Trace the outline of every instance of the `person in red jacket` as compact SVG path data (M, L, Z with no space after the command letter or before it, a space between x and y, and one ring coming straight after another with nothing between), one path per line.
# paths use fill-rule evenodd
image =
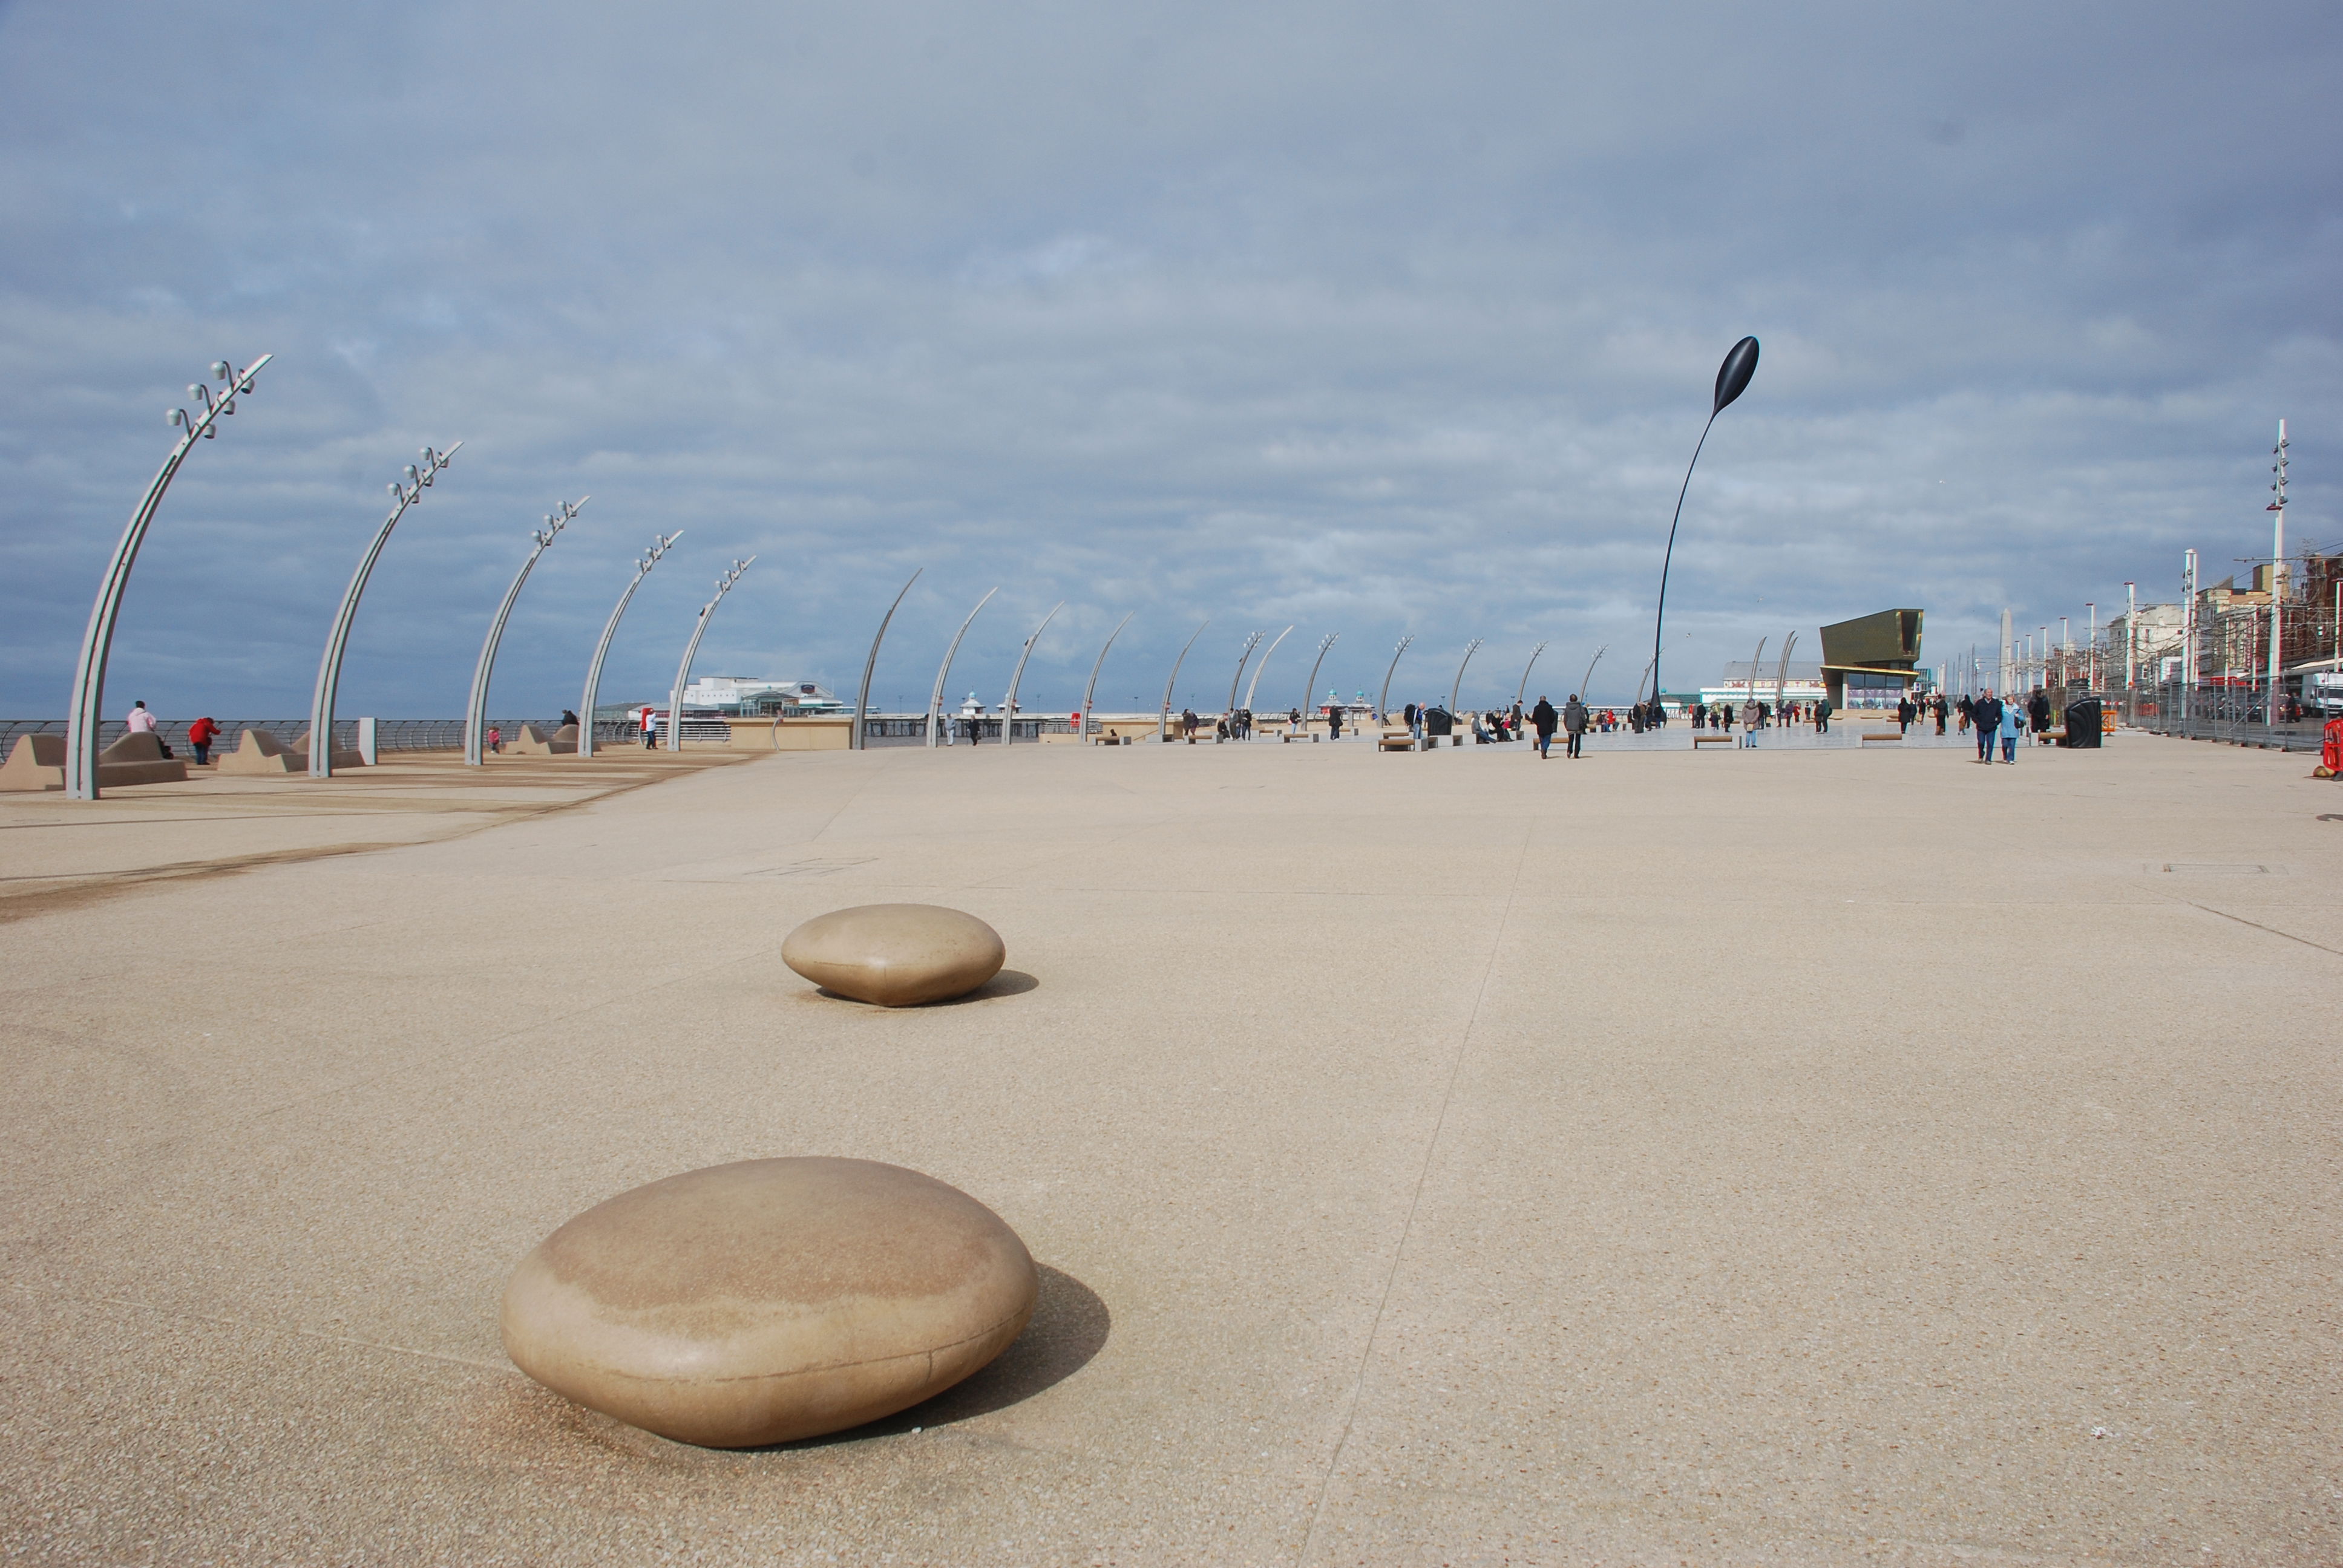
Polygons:
M219 726L210 717L202 717L193 722L188 729L188 740L194 751L196 763L199 766L208 765L208 753L211 745L220 733Z

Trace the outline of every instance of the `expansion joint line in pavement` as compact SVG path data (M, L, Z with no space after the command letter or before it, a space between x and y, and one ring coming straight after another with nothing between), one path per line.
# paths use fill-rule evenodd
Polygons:
M2342 951L2275 928L2262 924L2196 901L2184 900L2189 906L2245 926L2337 956L2343 956Z
M1373 1362L1379 1336L1440 1141L1461 1069L1485 1002L1487 990L1513 911L1534 827L1525 827L1505 903L1497 923L1470 1014L1459 1036L1406 1214L1367 1337L1336 1446L1328 1462L1296 1563L1307 1563L1323 1515L1325 1504L1349 1441Z

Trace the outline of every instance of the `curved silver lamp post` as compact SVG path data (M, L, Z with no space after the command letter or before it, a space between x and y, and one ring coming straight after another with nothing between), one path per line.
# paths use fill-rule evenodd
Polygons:
M1755 337L1745 337L1729 350L1718 371L1714 392L1712 410L1687 469L1680 492L1665 549L1655 613L1654 659L1648 672L1655 700L1662 687L1659 678L1665 590L1674 542L1690 478L1715 418L1747 388L1759 359L1759 344ZM1635 700L1642 701L1641 682Z
M734 559L724 576L717 579L714 595L699 612L696 625L679 663L669 705L666 749L674 752L681 751L681 714L683 692L689 682L689 672L698 648L718 606L757 558L753 556L746 560Z
M1517 693L1514 707L1519 708L1525 693L1527 681L1535 663L1549 644L1542 640L1534 648L1517 688Z
M396 503L366 550L340 602L321 661L314 690L309 739L308 776L320 779L332 777L332 734L339 670L361 595L392 530L410 506L418 502L463 443L459 441L442 454L427 446L420 450L420 465L407 465L403 480L387 485Z
M939 670L927 714L926 746L931 749L939 745L939 723L949 671L961 640L979 612L999 590L997 586L977 602L948 648Z
M1202 632L1210 623L1208 618L1192 636L1176 658L1167 681L1159 713L1159 739L1168 739L1168 717L1178 673L1187 653Z
M196 441L216 437L215 420L233 414L236 397L254 393L254 377L273 357L265 353L239 373L228 361L214 362L209 373L226 388L216 396L204 384L190 385L188 395L201 411L198 417L177 407L166 411L166 423L186 431L164 460L110 557L85 634L76 664L69 711L65 787L67 799L98 799L98 757L106 670L116 621L136 557L168 485Z
M924 568L916 569L890 604L876 633L868 656L856 707L853 729L850 736L850 749L866 749L865 722L875 662L892 617L910 588L923 571Z
M1077 741L1087 739L1095 686L1107 652L1135 612L1126 614L1103 644L1085 688L1077 735Z
M591 497L581 497L578 503L562 503L559 513L545 515L544 526L532 531L533 546L496 612L478 658L468 704L464 735L466 766L484 765L485 711L494 659L511 609L537 560Z
M1032 649L1041 633L1062 608L1065 601L1061 601L1043 618L1025 641L1013 672L1002 707L1002 730L1001 743L1006 745L1011 743L1016 708L1016 697L1021 679L1021 674Z
M1453 716L1456 711L1463 674L1472 657L1483 644L1483 639L1475 638L1470 640L1459 667L1455 679L1452 686L1452 697L1448 710Z
M1306 719L1315 706L1314 696L1315 681L1324 656L1340 636L1339 632L1332 632L1323 637L1318 644L1315 659L1306 681L1302 711Z
M608 649L613 639L620 619L641 582L682 534L680 529L672 535L654 535L654 544L635 562L635 570L605 626L590 660L582 696L577 757L588 759L594 753L594 715L598 699L599 680Z
M1792 652L1799 634L1794 630L1785 639L1779 658L1775 685L1775 695L1774 704L1775 712L1778 716L1782 709L1786 679L1786 671Z
M1607 645L1603 645L1591 659L1576 692L1583 701L1591 701L1591 677L1594 669L1607 651Z
M1263 672L1277 648L1295 627L1289 625L1271 644L1255 667L1252 678L1247 687L1244 706L1245 711L1252 711L1255 696Z
M1249 634L1242 646L1235 671L1232 675L1232 683L1224 712L1232 714L1235 710L1237 688L1242 678L1244 668L1253 651L1259 645L1265 634L1256 631Z
M1413 640L1412 635L1403 637L1397 643L1381 690L1373 717L1380 725L1387 711L1388 689L1399 658Z

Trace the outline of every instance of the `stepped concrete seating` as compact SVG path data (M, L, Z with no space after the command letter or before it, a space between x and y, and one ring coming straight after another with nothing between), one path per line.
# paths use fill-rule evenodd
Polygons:
M1418 749L1416 741L1411 731L1403 728L1391 729L1386 728L1381 732L1377 748L1382 751L1413 751Z
M279 740L271 731L249 729L243 731L236 750L219 755L215 767L220 775L281 776L307 773L308 767L308 734L306 730L290 744ZM331 761L336 769L365 767L363 755L355 750L336 749Z
M576 755L578 749L578 726L564 725L549 737L538 726L525 724L506 745L509 754L538 756Z
M186 764L183 759L164 758L158 737L150 732L126 735L99 753L98 783L101 789L187 780ZM27 734L20 736L5 765L0 765L0 790L19 791L61 790L65 788L65 734Z

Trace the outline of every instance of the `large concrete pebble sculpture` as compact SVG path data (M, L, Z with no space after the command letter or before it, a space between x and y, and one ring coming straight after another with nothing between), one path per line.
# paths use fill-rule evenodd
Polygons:
M522 1261L505 1292L501 1325L507 1353L527 1374L571 1400L655 1433L706 1447L749 1447L817 1436L881 1418L934 1395L983 1367L1018 1337L1034 1311L1037 1274L1022 1241L994 1212L959 1190L911 1170L866 1160L806 1157L748 1161L676 1175L623 1193L567 1221Z
M791 970L820 986L849 998L890 1007L910 1006L961 996L990 981L1005 962L1005 948L999 934L984 921L963 912L931 905L886 904L843 909L806 921L785 938L780 955Z

